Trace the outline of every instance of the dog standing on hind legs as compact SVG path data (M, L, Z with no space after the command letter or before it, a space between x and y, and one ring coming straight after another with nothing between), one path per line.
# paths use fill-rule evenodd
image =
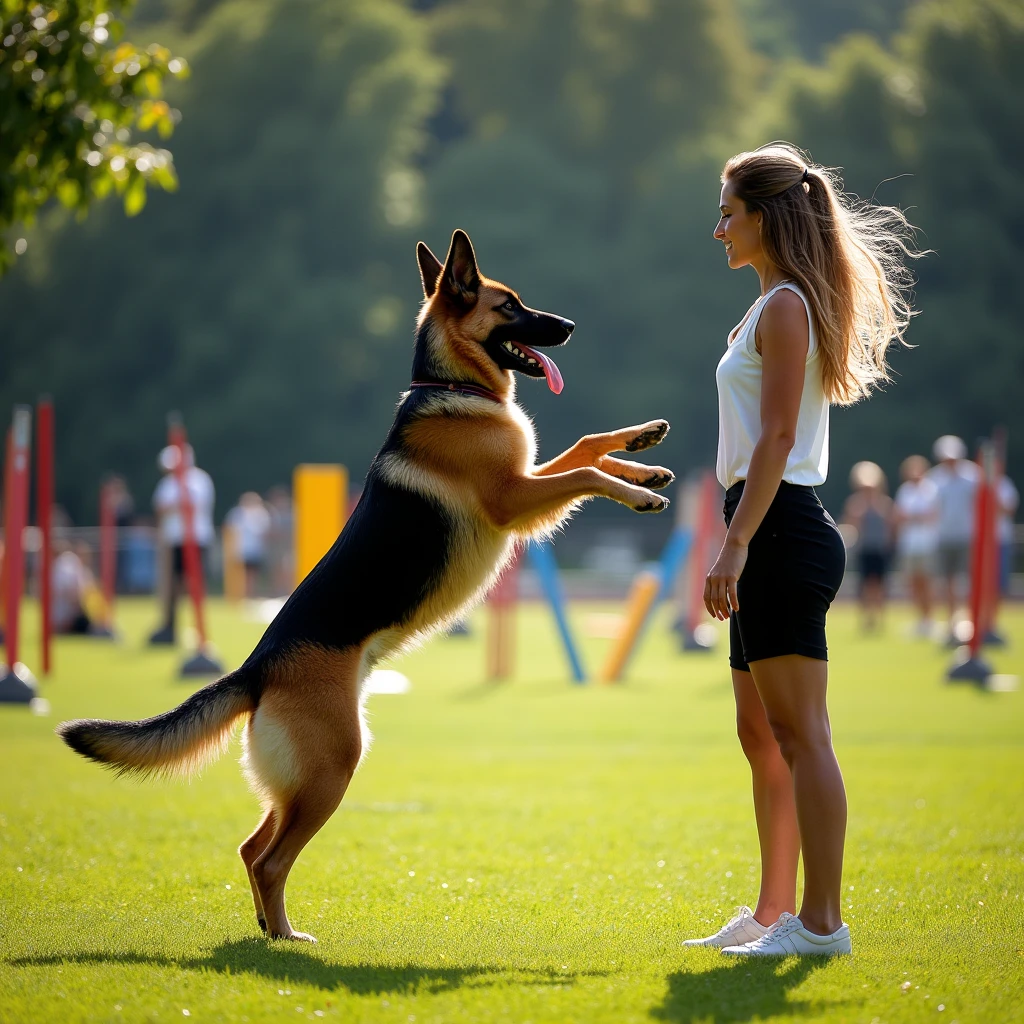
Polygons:
M425 298L417 321L412 384L400 401L390 433L371 465L359 503L334 545L292 594L242 667L192 694L176 709L140 722L81 720L62 724L56 731L74 750L121 773L189 773L224 750L236 721L244 719L245 771L265 810L262 821L239 849L251 885L258 923L271 938L313 939L292 929L285 910L285 883L298 854L338 807L370 740L361 709L363 683L377 662L418 642L462 616L485 593L509 559L516 541L552 534L587 498L606 497L640 512L662 511L669 502L654 492L674 480L669 470L612 457L612 452L636 452L660 443L670 426L663 420L585 437L550 462L537 466L534 428L515 400L515 373L545 379L554 393L562 391L561 372L543 349L565 344L575 326L570 320L526 307L513 289L481 275L469 236L456 230L444 265L421 242L416 249Z

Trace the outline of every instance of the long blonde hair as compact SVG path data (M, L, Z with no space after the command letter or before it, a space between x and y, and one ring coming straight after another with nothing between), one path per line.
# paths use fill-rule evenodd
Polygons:
M849 406L869 394L874 387L890 379L885 354L891 342L901 341L913 314L909 294L913 279L904 262L907 257L922 255L909 247L914 230L902 212L895 208L871 204L845 194L836 170L811 163L799 149L787 143L777 142L734 156L726 163L722 177L750 212L762 212L761 243L765 255L785 277L800 285L809 300L820 350L824 392L830 403Z

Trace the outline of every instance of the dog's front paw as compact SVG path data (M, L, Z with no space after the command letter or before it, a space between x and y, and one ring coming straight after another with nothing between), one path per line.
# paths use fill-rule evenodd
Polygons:
M626 442L625 450L629 452L641 451L652 447L660 443L669 432L670 426L667 420L656 420L643 425L639 430L639 432Z
M673 482L675 478L675 474L671 471L662 467L651 467L651 471L649 475L642 479L637 481L641 486L651 490L658 490L667 486Z
M633 505L633 510L639 513L658 512L664 511L670 504L669 499L663 496L651 494L649 498L641 499L638 503Z

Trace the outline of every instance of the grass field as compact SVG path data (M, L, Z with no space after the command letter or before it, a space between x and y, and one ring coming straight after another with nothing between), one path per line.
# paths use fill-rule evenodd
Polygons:
M748 773L732 731L731 693L723 654L679 656L664 625L654 626L625 686L572 688L546 612L538 607L521 611L519 679L500 687L483 686L481 629L468 639L440 639L399 664L414 682L412 692L371 700L375 745L341 809L304 852L292 874L288 905L294 926L318 935L319 945L270 944L259 936L237 847L259 812L230 755L190 783L120 781L67 751L51 733L58 720L79 716L141 717L169 707L189 691L173 674L180 655L141 648L151 608L126 602L120 609L124 643L64 639L56 650L56 672L42 690L53 706L48 718L0 706L0 1021L270 1020L580 1022L898 1021L999 1022L1024 1018L1024 693L989 694L941 682L947 653L901 637L905 619L895 612L885 637L861 638L848 608L833 613L831 703L835 742L849 790L850 822L844 894L856 955L835 961L725 962L717 952L681 948L681 939L715 929L736 905L756 897L757 865ZM240 663L262 628L215 602L211 630L228 665ZM994 658L1000 671L1024 674L1024 610L1004 617L1013 644ZM584 644L589 665L598 665L605 641ZM35 661L31 608L26 653ZM592 608L573 611L581 631Z

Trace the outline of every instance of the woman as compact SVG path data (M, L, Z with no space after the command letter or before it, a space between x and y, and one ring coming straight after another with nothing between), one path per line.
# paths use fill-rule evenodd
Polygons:
M857 550L860 579L860 598L865 632L870 632L881 626L886 596L885 588L892 544L893 503L887 492L887 482L883 470L874 462L862 461L855 464L850 474L850 485L853 492L844 506L843 521L857 531Z
M932 576L937 545L938 493L934 482L927 476L930 466L928 459L920 455L911 455L901 463L900 470L902 481L895 498L895 514L897 547L918 617L915 629L917 637L932 637Z
M839 191L831 171L808 163L802 152L787 144L774 144L734 157L725 165L716 238L724 243L729 268L754 267L762 293L732 334L717 372L720 406L719 480L726 489L727 540L706 579L704 601L711 615L730 620L730 657L740 743L751 767L762 868L760 896L753 911L746 907L714 936L690 943L723 947L723 952L756 956L850 953L850 932L841 919L841 880L846 821L845 787L832 747L826 700L827 666L825 615L845 573L845 549L839 531L812 489L827 478L829 404L852 404L887 377L885 351L905 330L911 312L903 295L909 276L903 264L908 223L898 211L854 203ZM805 884L800 916L795 916L797 863L803 853Z

